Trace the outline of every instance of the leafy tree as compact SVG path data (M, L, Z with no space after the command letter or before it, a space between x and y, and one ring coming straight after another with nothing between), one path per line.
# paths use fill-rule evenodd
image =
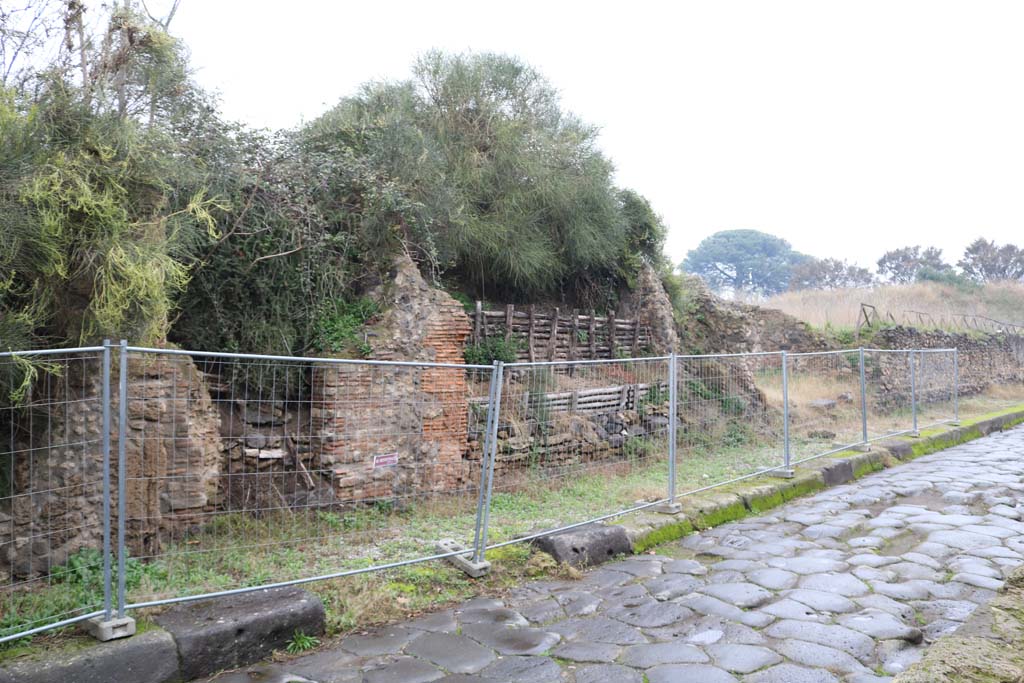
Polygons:
M742 229L721 231L703 240L695 249L690 251L681 267L686 271L700 276L714 289L722 293L751 293L767 296L784 291L789 285L793 267L808 257L794 251L788 241L756 230Z
M967 247L962 258L957 264L966 277L979 283L1007 280L1019 280L1024 278L1024 251L1015 245L1009 244L999 246L993 241L988 241L982 238L978 238Z
M886 252L877 262L878 274L890 282L900 284L914 282L918 277L919 272L926 269L939 273L946 272L952 272L953 268L942 260L942 250L934 247L923 248L919 246L912 246Z
M614 273L617 260L627 251L627 226L618 192L611 183L612 165L596 148L597 130L561 110L555 90L534 70L511 57L491 54L449 55L433 52L417 61L411 81L368 85L358 96L346 99L303 131L303 142L310 150L344 150L366 158L408 201L395 217L376 227L359 225L383 247L405 246L437 272L448 271L482 294L527 298L589 289ZM347 208L325 197L325 214L341 221L348 216ZM328 185L348 182L342 177L327 178Z
M834 258L819 259L809 258L793 266L791 275L790 290L815 289L827 289L868 287L875 283L874 277L869 270Z
M645 261L664 271L664 226L643 196L613 186L611 162L596 147L597 130L562 110L555 90L534 70L512 58L493 54L447 55L432 52L419 60L409 81L369 84L309 126L270 135L221 119L215 101L190 82L185 50L167 31L171 16L155 19L138 0L120 0L87 16L86 2L37 1L17 10L0 9L0 297L0 334L6 343L85 341L108 335L153 342L165 336L185 345L213 349L297 353L308 350L370 285L380 281L396 252L410 252L430 275L455 281L480 296L511 299L568 298L582 306L608 303ZM53 63L37 68L42 55L57 54Z
M63 25L69 27L57 61L46 70L19 79L19 85L0 90L0 263L0 314L20 344L30 339L61 343L94 342L104 336L123 336L149 343L164 337L174 296L188 280L183 254L197 232L213 228L211 205L201 190L188 195L177 192L175 177L187 171L176 140L168 134L167 123L176 106L176 93L188 88L181 47L160 28L125 6L116 6L102 24L101 35L90 38L83 27L81 4L66 4Z

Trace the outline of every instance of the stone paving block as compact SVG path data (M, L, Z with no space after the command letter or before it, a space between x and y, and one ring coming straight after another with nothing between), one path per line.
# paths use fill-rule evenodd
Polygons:
M553 656L570 661L583 662L608 663L613 662L617 659L622 651L622 647L610 644L581 642L577 641L561 645L552 652Z
M458 635L426 633L407 646L405 652L434 664L452 673L476 673L495 660L496 656L493 651L464 636Z
M512 683L555 683L562 680L562 671L558 664L548 657L526 657L511 656L501 658L479 673L483 678Z
M874 648L874 640L864 634L839 626L806 621L790 620L782 620L770 626L765 630L765 634L773 638L791 638L825 645L842 650L862 661L870 661Z
M609 664L582 667L575 672L575 683L643 683L644 678L641 672L621 665Z
M781 592L783 597L802 603L818 611L833 613L842 613L856 611L856 604L850 599L838 594L816 590L798 588Z
M730 643L724 643L706 646L705 650L712 658L715 664L721 668L734 673L747 674L777 663L782 662L782 657L772 650L765 647Z
M791 664L781 664L743 678L745 683L840 683L840 679L830 672L820 669L811 669Z
M774 596L771 592L757 585L740 581L740 582L704 586L699 591L741 608L755 608L768 602Z
M923 637L920 629L907 625L899 618L887 612L880 610L869 608L856 614L844 615L837 619L838 623L847 628L861 632L877 640L899 639L914 643L920 643Z
M548 630L558 633L568 641L582 641L624 645L638 644L647 642L646 638L638 630L623 623L606 617L598 617L571 619L547 626Z
M423 631L404 626L393 626L379 629L364 634L349 636L341 640L340 647L356 655L365 656L371 656L398 653L412 640L422 635Z
M746 576L749 581L764 588L775 591L783 590L791 588L795 586L798 580L798 575L792 572L776 568L765 568L748 572Z
M644 669L663 664L686 663L703 663L709 661L709 657L700 649L694 645L677 642L665 642L630 646L625 649L619 659L620 663L627 665Z
M364 683L426 683L443 678L445 674L435 666L421 660L410 657L402 657L383 667L365 672Z
M650 580L646 584L647 590L656 600L665 601L691 593L704 585L704 581L693 576L682 574L670 574Z
M842 573L821 573L802 577L798 584L801 589L812 590L830 593L846 597L858 597L869 593L869 588L866 584L850 574Z
M776 651L793 662L808 667L819 668L841 673L848 674L863 672L869 669L851 655L847 653L822 644L794 639L787 639L778 642L775 647Z
M506 624L496 623L475 623L463 625L462 634L493 650L502 655L535 655L542 654L556 645L561 639L560 634L527 627L514 627Z
M722 669L709 665L695 664L687 665L663 665L649 669L646 673L648 683L736 683L738 679Z
M610 617L630 625L642 628L652 628L664 626L681 621L692 615L693 611L678 603L665 603L652 600L636 606L610 609L605 613Z

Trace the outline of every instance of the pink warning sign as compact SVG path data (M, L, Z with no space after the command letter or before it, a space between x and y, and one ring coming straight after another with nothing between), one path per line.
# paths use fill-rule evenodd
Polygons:
M394 466L398 464L398 455L397 451L392 453L380 454L374 455L373 462L373 469Z

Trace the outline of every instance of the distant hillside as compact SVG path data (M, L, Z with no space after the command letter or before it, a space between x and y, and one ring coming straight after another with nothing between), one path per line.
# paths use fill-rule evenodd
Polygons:
M955 314L972 314L1024 325L1024 283L1004 282L968 287L960 287L930 282L921 282L907 285L887 285L866 289L808 290L784 293L770 298L763 303L765 307L778 309L814 326L821 327L828 325L838 328L851 328L855 326L861 303L875 305L883 316L889 311L900 322L905 322L907 311L917 311L929 314L937 321Z

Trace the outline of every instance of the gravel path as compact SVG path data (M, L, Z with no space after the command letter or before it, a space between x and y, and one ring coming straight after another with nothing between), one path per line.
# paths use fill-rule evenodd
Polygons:
M977 440L788 504L767 514L724 525L663 547L664 555L636 556L589 571L581 581L538 582L523 586L502 602L482 599L371 635L347 637L335 647L280 665L264 665L216 679L220 683L310 680L319 683L395 683L494 681L609 683L677 683L864 683L886 681L920 657L928 643L952 631L1001 586L1004 574L1024 561L1024 464L1024 428Z

